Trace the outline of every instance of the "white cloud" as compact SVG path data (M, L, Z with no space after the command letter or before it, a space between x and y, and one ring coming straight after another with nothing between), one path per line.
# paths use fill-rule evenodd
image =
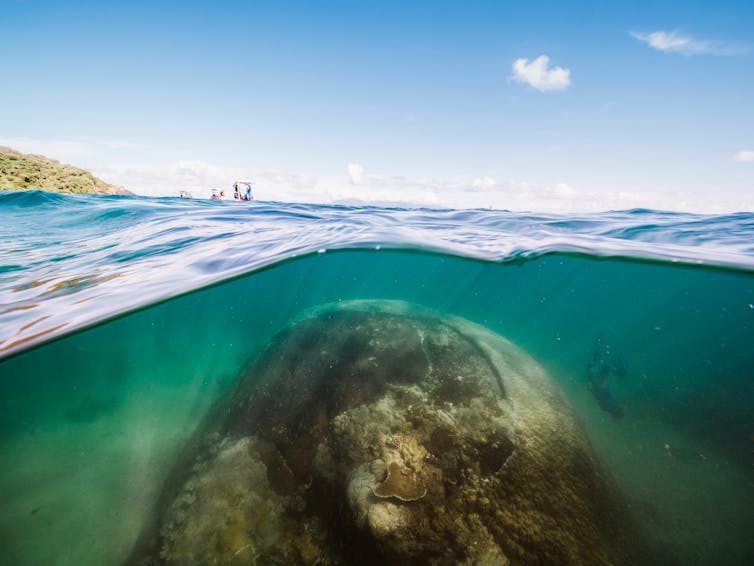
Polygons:
M90 168L99 162L110 160L114 158L122 160L127 155L139 154L146 150L151 149L147 145L124 140L86 140L43 139L24 137L0 137L0 146L6 146L24 153L37 154L69 164L81 167Z
M292 202L330 202L334 200L328 196L329 184L328 180L280 170L252 170L247 168L220 166L197 160L183 160L156 166L102 166L93 168L92 172L105 181L122 186L137 194L148 196L177 196L180 190L188 191L196 198L209 198L213 188L224 189L229 197L232 193L232 185L236 180L249 179L253 181L255 195L257 199Z
M349 163L347 166L347 172L349 176L351 184L355 185L359 185L362 181L364 171L364 167L362 165L355 163Z
M7 145L23 151L45 154L56 159L67 160L75 165L87 167L82 161L96 161L89 169L107 182L122 186L138 194L150 196L177 196L179 190L187 190L199 198L208 198L212 188L225 188L227 196L231 194L233 182L238 179L253 179L255 196L260 200L268 201L319 203L343 203L451 208L488 208L550 212L590 212L613 209L648 208L696 212L728 212L754 209L754 197L738 195L723 198L718 194L681 194L595 190L588 190L563 182L541 185L522 181L500 180L488 175L446 178L394 176L371 172L361 164L351 162L339 173L327 176L310 176L282 170L261 170L238 166L223 166L196 160L160 161L160 157L140 152L133 165L124 164L125 149L111 153L104 150L105 142L73 142L0 137L0 145ZM743 150L732 156L739 161L754 161L754 151ZM138 144L111 141L111 145L127 147Z
M55 159L62 160L73 160L93 155L97 149L90 143L81 141L61 140L44 140L25 137L20 137L4 138L0 137L0 145L9 147L23 153L38 154Z
M133 142L125 140L109 140L100 143L104 146L109 149L119 150L128 149L148 149L151 147L145 144Z
M551 193L555 198L569 199L573 199L578 197L578 192L572 187L566 183L558 183L552 188Z
M734 154L733 157L736 161L747 162L754 162L754 150L741 150Z
M629 32L631 36L662 52L677 53L685 55L723 55L730 56L743 54L748 50L747 46L735 43L704 40L697 39L690 36L684 35L677 31L666 31L661 30L650 33Z
M208 198L212 188L224 188L227 196L231 194L232 183L241 177L254 180L254 192L257 200L287 202L361 204L396 206L418 206L432 208L492 208L519 211L560 212L564 213L645 208L694 212L728 212L754 209L754 198L731 197L726 200L717 195L659 193L581 189L565 182L542 185L519 181L502 181L489 176L449 178L393 176L369 172L362 164L348 163L341 174L315 177L284 171L269 171L217 166L203 161L178 161L161 166L147 167L120 166L94 168L93 172L105 180L125 187L137 193L152 196L177 196L179 190L189 190L196 198Z
M567 88L571 85L570 74L570 69L559 67L549 67L549 57L546 55L542 55L530 62L528 59L522 58L517 59L513 64L512 68L514 73L511 79L528 84L540 91L563 90Z
M497 182L494 178L487 176L482 177L474 178L471 183L471 189L478 191L488 190L496 186Z
M122 186L136 193L151 196L176 196L181 189L187 191L198 197L208 196L213 188L222 188L229 191L234 181L244 177L244 171L237 169L216 166L202 161L191 161L185 160L159 166L99 166L92 169L93 173L107 182Z

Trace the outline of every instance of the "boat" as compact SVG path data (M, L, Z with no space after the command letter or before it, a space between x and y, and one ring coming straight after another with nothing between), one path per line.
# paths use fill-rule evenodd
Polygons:
M237 180L233 185L234 191L234 199L239 200L249 200L247 201L255 200L253 193L253 185L252 181L241 180Z

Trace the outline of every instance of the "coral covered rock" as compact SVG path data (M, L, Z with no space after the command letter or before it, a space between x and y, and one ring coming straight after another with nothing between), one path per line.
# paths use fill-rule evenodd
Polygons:
M205 446L196 450L191 470L173 476L173 487L161 508L150 541L135 553L135 562L182 564L338 564L355 563L606 564L626 562L622 514L581 429L555 385L539 365L505 339L465 320L438 316L398 302L355 302L319 310L280 333L261 357L241 376L239 384L218 412L222 416Z

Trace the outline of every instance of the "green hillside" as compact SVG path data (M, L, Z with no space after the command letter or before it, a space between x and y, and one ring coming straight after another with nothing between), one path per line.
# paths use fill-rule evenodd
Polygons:
M123 188L109 184L97 178L87 171L46 158L42 156L23 154L6 147L0 147L0 190L39 190L62 193L97 194L133 194Z

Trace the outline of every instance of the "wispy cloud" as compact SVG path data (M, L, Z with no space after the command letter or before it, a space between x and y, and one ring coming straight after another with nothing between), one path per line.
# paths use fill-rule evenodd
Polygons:
M540 91L564 90L571 85L570 73L570 69L559 67L549 67L550 58L546 55L542 55L531 61L524 58L520 58L515 61L512 66L513 74L511 78L516 81L528 84Z
M39 154L56 159L65 160L77 159L90 156L95 152L94 146L87 142L68 140L46 140L24 137L0 137L0 145L9 147L23 153Z
M667 31L659 30L649 33L629 32L631 36L657 50L668 53L676 53L686 55L713 55L732 56L744 54L748 51L748 46L741 43L706 40L695 38L677 31Z
M54 139L42 139L26 137L0 137L0 145L9 147L23 153L39 154L48 157L66 162L77 162L109 152L121 152L125 150L139 150L150 149L147 145L124 140L76 140Z
M754 162L754 150L742 150L735 153L733 157L736 161L747 162Z

